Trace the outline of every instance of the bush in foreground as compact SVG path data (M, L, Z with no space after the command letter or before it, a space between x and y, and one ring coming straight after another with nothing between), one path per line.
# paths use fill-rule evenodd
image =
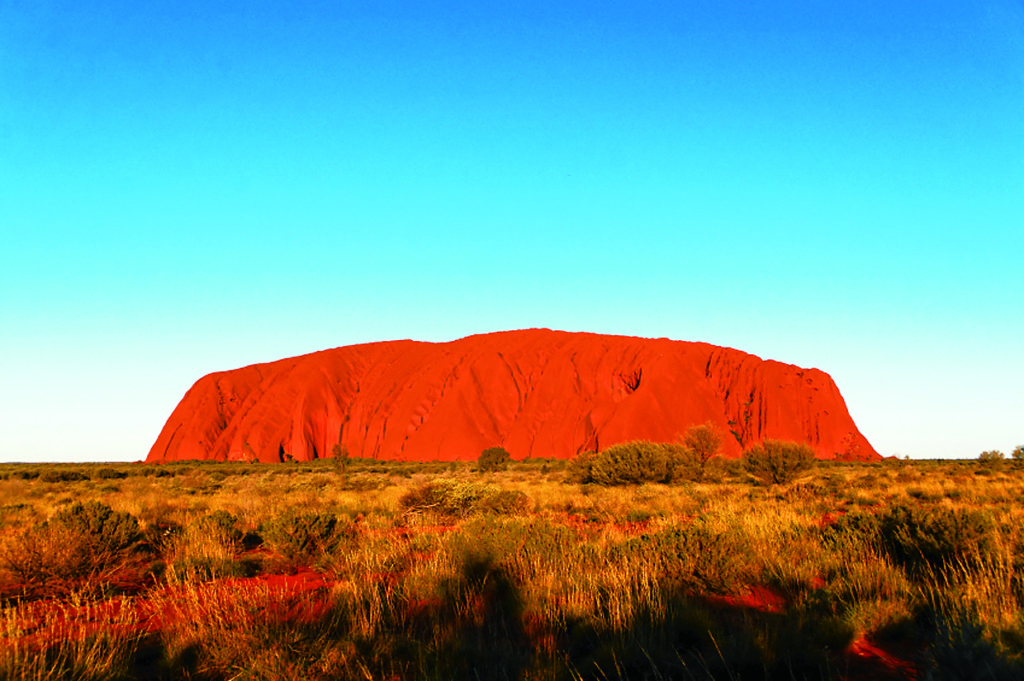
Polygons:
M992 551L995 526L992 516L984 510L939 507L929 508L915 506L895 505L879 517L879 536L883 547L896 562L915 570L923 568L942 569L955 562L975 557L987 557Z
M355 537L355 528L347 521L338 518L335 514L327 512L287 512L264 524L262 531L265 541L276 551L287 560L302 564L310 564L332 554L345 541Z
M0 562L27 587L49 593L61 593L111 581L114 574L128 567L134 550L142 537L136 518L129 513L115 511L103 502L91 501L84 504L77 503L56 513L51 519L32 528L0 554Z
M768 484L783 484L790 481L798 474L812 468L815 463L814 451L808 444L780 440L768 439L743 453L743 463L745 470L756 478Z

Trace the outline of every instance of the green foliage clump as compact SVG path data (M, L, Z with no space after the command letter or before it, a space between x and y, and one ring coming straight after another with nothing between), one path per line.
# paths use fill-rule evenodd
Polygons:
M691 479L699 482L704 478L707 466L710 460L716 456L722 445L722 435L710 421L704 424L691 426L682 438L682 448L679 453L681 468L685 475Z
M995 635L983 625L975 607L961 603L941 603L936 609L928 647L923 660L927 666L925 678L934 681L960 681L965 679L990 681L1017 680L1024 678L1024 657L1020 653L1020 637L1011 635L1017 645L1006 646L1000 639L1011 632L1004 631L1003 636Z
M43 473L39 478L44 482L48 482L52 483L61 482L69 482L89 480L89 476L77 470L65 470L59 469L57 470L50 470Z
M903 505L897 505L890 508L878 518L878 536L882 546L896 562L914 569L929 568L942 569L956 561L975 556L986 556L992 549L992 535L995 525L991 513L981 510L937 507L931 508Z
M475 512L486 512L513 515L525 512L529 505L529 499L523 492L503 490L495 486L472 482L465 482L441 479L432 481L410 489L399 500L399 506L406 513L417 513L430 512L449 517L463 517Z
M628 540L618 547L612 557L631 557L636 560L649 561L662 578L696 592L733 593L742 589L752 575L753 555L749 540L737 530L716 531L700 521L688 527L676 527Z
M768 439L763 442L748 449L743 454L743 464L746 471L763 482L769 484L783 484L789 482L798 474L812 468L815 463L815 452L808 444L772 439Z
M204 517L200 522L203 530L225 542L230 547L236 550L241 547L244 534L238 527L239 519L228 511L222 510L217 510Z
M524 492L517 490L501 490L483 497L476 505L474 510L483 513L502 515L521 515L526 513L530 506L530 499Z
M681 471L681 447L677 445L654 443L646 441L633 441L612 446L600 452L585 452L574 458L567 467L567 480L583 484L591 483L606 486L640 484L647 482L669 483L676 479Z
M495 563L504 564L518 563L522 566L532 566L566 560L579 548L578 540L570 529L541 518L506 518L493 515L481 515L467 521L460 531L451 535L447 547L452 554L463 557L485 557Z
M985 468L994 469L1000 467L1006 459L1002 451L996 450L988 450L980 453L978 457L978 461L981 466Z
M127 567L133 551L142 538L137 519L129 513L115 511L102 502L91 501L84 504L77 503L56 513L50 520L36 525L0 554L0 561L27 587L52 593L62 593L81 586L90 580L95 580L102 584L110 579L111 575Z
M310 563L331 555L345 542L354 538L355 530L351 523L339 519L335 514L327 512L288 512L265 523L262 528L262 535L267 544L285 558L293 562Z
M838 517L823 533L823 537L829 542L835 545L843 545L841 539L851 539L859 543L868 544L874 544L879 541L880 525L879 517L873 513L853 512Z
M105 467L97 470L95 476L98 479L104 480L119 479L123 479L128 477L128 473L109 467Z
M482 451L478 459L477 465L479 471L485 472L505 470L511 460L511 454L501 446L487 448Z
M1024 445L1018 445L1011 454L1012 459L1016 462L1024 462Z
M116 553L128 549L141 539L141 535L137 519L127 512L114 511L109 505L98 501L90 501L84 504L77 503L56 513L49 522L51 526L75 536L83 537L100 552Z

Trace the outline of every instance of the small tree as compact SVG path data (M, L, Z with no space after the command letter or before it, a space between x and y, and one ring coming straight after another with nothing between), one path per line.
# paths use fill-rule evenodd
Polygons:
M333 446L331 452L333 458L336 471L343 479L346 473L346 468L349 457L349 452L347 447L338 443Z
M511 457L508 451L499 446L495 446L483 450L478 459L478 470L482 472L505 470Z
M1000 450L987 450L989 451L984 451L979 455L977 460L982 467L991 469L1000 468L1006 458Z
M704 477L708 462L717 455L722 443L722 436L710 421L703 424L691 426L682 438L682 449L680 453L680 461L683 469L689 477L700 482Z
M799 473L812 467L816 461L814 451L808 444L769 439L743 452L743 467L753 476L769 484L782 484L791 480Z
M1013 451L1011 455L1012 459L1019 465L1024 463L1024 445L1018 445Z

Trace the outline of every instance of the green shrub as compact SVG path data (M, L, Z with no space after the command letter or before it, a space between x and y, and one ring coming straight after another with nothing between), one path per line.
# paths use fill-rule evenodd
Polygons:
M87 537L90 543L100 551L107 552L119 552L128 549L141 539L141 535L137 519L129 513L116 511L106 504L98 501L91 501L84 504L79 502L57 512L49 522L50 525L80 536Z
M477 465L479 471L485 472L505 470L511 460L511 456L507 450L499 446L486 448L482 451L478 459Z
M341 521L335 514L323 512L312 512L302 513L288 512L264 524L262 534L266 542L276 551L290 561L303 562L312 562L334 553L342 543L354 537L355 531L351 523Z
M743 464L746 471L763 482L770 484L783 484L790 481L798 474L811 468L815 462L814 450L808 444L771 439L767 440L745 451L743 455Z
M405 513L421 513L428 512L450 517L463 517L475 512L515 515L524 513L529 507L529 499L523 492L502 490L495 486L472 482L462 482L451 480L435 480L410 489L399 500L399 505Z
M722 444L722 435L710 421L704 424L691 426L682 439L682 447L679 453L680 457L680 466L683 474L690 479L700 482L704 478L708 462L718 454Z
M978 455L978 461L980 465L986 468L992 469L1000 467L1003 463L1005 459L1003 452L996 450L987 450Z
M501 515L521 515L526 513L530 506L530 499L524 492L517 490L501 490L495 493L487 495L478 501L474 510L484 513L489 513Z
M627 557L651 563L654 570L670 583L676 583L688 590L697 592L734 593L744 588L752 576L753 555L749 540L734 528L724 532L716 531L699 521L693 525L683 528L676 527L628 540L614 550L611 557Z
M970 606L960 603L936 604L932 629L929 633L930 642L923 657L926 667L925 678L931 681L1009 681L1024 678L1024 661L1019 654L1006 650L986 634L986 627L981 623L978 612Z
M580 454L572 460L567 468L567 480L585 485L590 483L608 486L617 485L640 484L647 482L669 483L675 479L680 471L681 447L677 445L661 444L644 441L633 441L612 446L600 452L588 452Z
M121 479L128 477L128 473L107 467L97 469L95 477L102 480Z
M117 512L101 502L92 501L85 504L77 503L56 513L50 520L35 526L0 554L0 560L27 588L60 593L76 588L87 582L101 589L114 574L128 567L134 550L142 538L137 520L127 512Z
M976 555L986 555L992 548L993 517L987 512L975 509L929 508L914 506L897 505L890 508L878 518L878 535L882 546L894 560L910 568L918 569L926 566L941 569L956 561Z
M238 527L238 518L232 514L224 510L217 510L204 517L200 522L203 528L216 536L221 537L230 546L236 550L240 548L243 540L244 534Z
M40 476L40 480L51 483L62 482L71 482L76 481L89 480L90 477L79 471L73 470L50 470L45 472Z
M1024 462L1024 445L1018 445L1011 454L1011 457L1014 461L1019 463Z
M453 555L486 557L494 562L507 564L518 562L521 570L531 571L537 566L570 560L580 543L572 530L562 525L554 524L544 518L504 518L491 515L482 515L470 520L457 531L448 535L447 548Z

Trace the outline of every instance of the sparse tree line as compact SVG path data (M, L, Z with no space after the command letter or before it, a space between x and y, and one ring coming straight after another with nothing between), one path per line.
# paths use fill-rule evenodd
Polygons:
M657 443L646 441L635 441L617 444L598 452L584 452L573 458L567 465L566 482L612 486L649 483L700 482L705 480L712 461L718 457L722 444L722 435L711 422L692 426L675 443ZM765 484L784 484L815 464L814 452L810 445L782 440L769 439L745 449L741 460L744 470ZM479 456L478 468L481 472L503 470L511 459L509 453L501 447L490 447Z
M1006 460L1004 453L999 450L987 450L978 455L978 461L985 467L993 468L1001 466ZM1024 445L1019 445L1011 452L1011 458L1014 463L1018 465L1024 465Z

